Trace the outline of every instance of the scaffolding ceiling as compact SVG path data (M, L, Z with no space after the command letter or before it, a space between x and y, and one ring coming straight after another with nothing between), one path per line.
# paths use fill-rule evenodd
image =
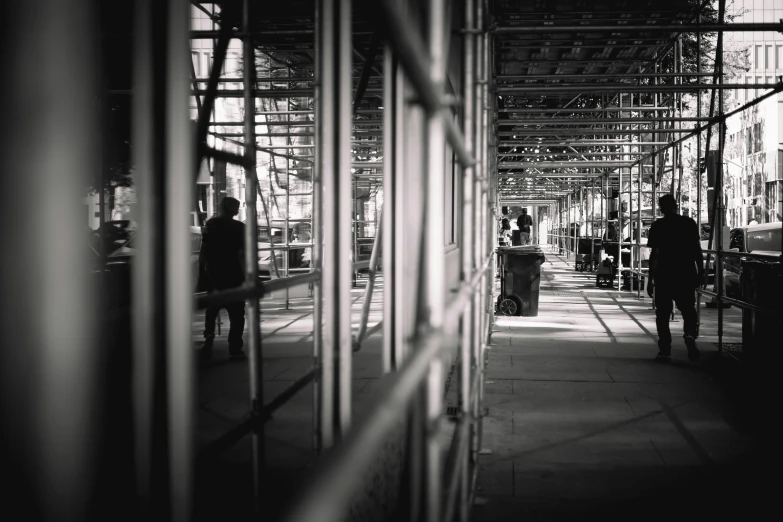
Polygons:
M662 151L693 134L693 129L710 123L709 115L684 114L680 101L685 94L708 93L718 89L768 89L777 85L714 82L714 71L698 66L714 48L714 36L720 30L758 30L763 24L721 24L715 1L696 0L489 0L486 5L492 14L489 28L493 53L491 91L496 95L489 107L495 109L496 165L502 194L518 195L515 180L522 178L540 183L541 187L558 186L564 178L587 186L600 177L614 182L621 175L640 174L647 180L666 169ZM289 113L312 111L315 52L315 0L295 0L269 3L257 11L250 25L255 49L270 63L267 71L258 75L254 95L271 107L276 99L288 99ZM377 166L362 164L355 154L362 143L372 143L377 154L383 154L382 120L383 116L382 83L383 42L379 33L377 7L371 1L354 1L352 7L353 86L355 175L377 174ZM296 146L312 147L311 119L303 115L296 123L257 134L258 138L290 137L291 157L307 154ZM191 37L217 39L224 20L239 37L239 13L230 9L237 2L217 1L216 30L192 31ZM241 133L229 123L221 128L212 123L209 132L241 143ZM225 87L216 96L243 97L243 90ZM263 120L268 123L285 112L271 109ZM195 93L206 94L205 83ZM205 11L210 4L193 4ZM552 197L544 191L542 201Z
M709 2L702 0L601 0L597 1L575 0L497 0L492 3L494 18L494 53L498 110L497 121L499 185L502 199L521 197L528 201L551 200L551 190L570 190L579 185L590 185L599 177L616 178L620 169L630 174L630 167L653 151L690 132L704 118L683 119L676 110L676 101L682 92L712 88L711 73L692 70L695 64L678 61L678 37L686 34L682 27L717 22L717 14ZM528 186L521 188L519 178L524 178ZM652 171L642 167L642 175L649 175Z

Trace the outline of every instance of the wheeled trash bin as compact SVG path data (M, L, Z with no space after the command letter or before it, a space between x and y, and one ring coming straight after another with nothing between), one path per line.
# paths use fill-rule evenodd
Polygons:
M518 316L538 316L541 265L545 259L545 255L538 246L513 246L511 247L499 247L497 251L501 261L500 294L497 300L497 311L499 315Z

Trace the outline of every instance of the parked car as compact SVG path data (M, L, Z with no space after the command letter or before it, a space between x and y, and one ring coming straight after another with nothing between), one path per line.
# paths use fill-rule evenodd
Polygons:
M288 256L288 269L303 269L311 267L311 247L297 246L294 244L289 247ZM276 278L272 258L272 250L260 250L258 268L259 276L262 281ZM284 247L274 249L274 259L278 270L282 276L285 265L284 257L285 253ZM259 248L270 248L270 243L259 243Z
M744 226L735 228L730 231L728 250L741 253L767 254L778 257L781 253L781 242L783 238L783 224L778 222L765 224ZM733 298L741 297L740 277L741 257L730 256L723 259L723 276L726 295Z

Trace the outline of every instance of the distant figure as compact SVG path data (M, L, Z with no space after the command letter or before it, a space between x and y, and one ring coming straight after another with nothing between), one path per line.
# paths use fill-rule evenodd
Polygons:
M659 198L659 206L663 214L663 218L656 220L650 228L647 245L650 249L649 274L647 293L654 298L656 311L656 324L659 337L659 351L657 359L663 361L670 360L672 338L669 323L674 301L683 318L684 341L687 347L689 360L696 362L700 355L695 342L697 335L697 317L695 307L695 290L704 282L704 268L699 229L693 219L677 214L676 198L668 194Z
M529 245L531 241L530 240L532 223L532 217L527 214L527 208L523 208L522 213L517 219L517 225L519 229L520 233L520 241L521 245Z
M205 223L200 255L204 265L204 274L207 280L202 286L208 291L230 289L241 285L244 281L244 244L245 224L233 219L239 212L240 203L236 198L226 197L221 202L218 216L210 219ZM211 359L216 320L220 308L225 308L229 314L230 328L228 337L229 349L229 356L234 359L246 358L242 350L243 342L242 338L245 320L245 307L244 300L220 306L207 308L205 315L204 346L201 352L201 359L205 361Z
M501 224L499 234L499 246L506 246L511 244L511 225L507 217L501 220Z

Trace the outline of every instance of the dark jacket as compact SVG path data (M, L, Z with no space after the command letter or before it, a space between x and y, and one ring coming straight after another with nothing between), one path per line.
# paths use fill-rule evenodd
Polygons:
M219 216L209 219L204 226L200 255L200 262L203 266L206 280L200 282L199 287L204 290L232 288L241 285L244 281L244 272L241 259L244 251L244 242L245 224L232 218Z
M521 232L529 233L531 231L532 221L532 217L528 214L521 214L517 219L517 223L518 227Z

